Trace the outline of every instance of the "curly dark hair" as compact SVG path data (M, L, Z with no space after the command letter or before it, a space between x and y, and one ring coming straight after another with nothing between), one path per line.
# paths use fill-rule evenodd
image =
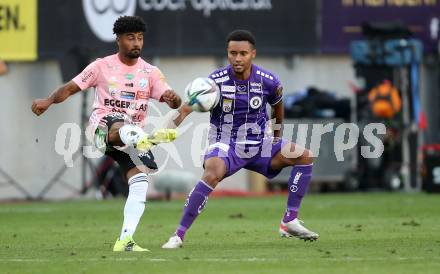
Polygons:
M243 30L239 29L240 30L235 30L228 34L227 39L226 39L228 44L231 41L247 41L255 47L256 45L256 40L254 36L251 32L247 30Z
M146 25L144 21L141 17L137 16L121 16L116 20L114 24L113 29L114 34L118 35L131 32L145 32L146 30Z

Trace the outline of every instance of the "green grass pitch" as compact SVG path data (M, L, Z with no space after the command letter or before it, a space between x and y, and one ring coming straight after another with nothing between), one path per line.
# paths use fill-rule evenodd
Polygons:
M0 273L272 273L440 273L440 196L420 194L360 193L356 194L312 194L305 198L300 217L305 221L307 226L320 234L320 239L313 243L292 239L283 239L279 237L277 229L285 204L285 198L280 196L261 198L211 198L205 210L187 234L184 248L177 250L164 250L160 248L174 230L180 218L183 200L168 202L149 202L134 239L142 246L150 249L152 253L113 253L111 248L120 230L124 200L23 203L25 204L0 204Z

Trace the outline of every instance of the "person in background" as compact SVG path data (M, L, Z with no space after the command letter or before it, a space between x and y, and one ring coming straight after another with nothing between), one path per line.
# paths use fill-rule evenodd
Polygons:
M0 59L0 75L3 75L7 73L8 72L8 68L6 64L3 60Z

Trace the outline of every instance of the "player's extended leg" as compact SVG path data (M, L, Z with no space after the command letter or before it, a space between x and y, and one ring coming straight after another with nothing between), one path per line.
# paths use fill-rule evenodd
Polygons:
M137 168L135 167L128 170L126 175L128 179L129 191L127 199L124 208L124 219L120 235L114 246L113 251L148 251L148 249L143 248L136 244L133 239L133 235L142 216L145 209L145 205L149 179L147 174L142 172ZM131 125L127 125L122 122L116 122L110 126L108 133L108 144L114 146L122 146L124 145L135 146L139 139L146 135L141 128Z
M185 234L196 218L201 212L206 205L209 195L226 174L226 166L223 160L217 157L207 158L204 164L205 169L201 179L189 194L184 207L179 227L176 230L175 234L161 248L171 249L178 248L182 246Z
M122 122L114 122L108 132L108 143L117 146L122 146L127 145L135 148L141 151L146 151L150 150L152 146L160 143L164 143L171 142L175 140L177 136L177 131L174 129L160 129L156 131L152 136L144 132L143 129L136 125L126 124Z
M316 240L319 236L318 234L309 230L303 226L301 221L297 218L302 199L307 191L310 180L312 175L313 157L310 151L301 147L300 147L293 143L289 143L286 147L277 153L271 160L271 170L279 170L292 165L292 170L288 182L288 193L287 208L280 225L280 232L282 236L289 237L294 236L306 240Z

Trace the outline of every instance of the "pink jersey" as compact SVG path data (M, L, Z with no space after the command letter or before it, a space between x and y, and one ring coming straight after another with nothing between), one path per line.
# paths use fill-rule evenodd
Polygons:
M150 98L159 100L165 91L171 89L160 70L156 67L139 58L136 64L131 66L122 63L119 59L118 55L114 54L101 59L98 59L90 64L78 75L72 80L83 90L91 87L95 87L95 97L93 107L93 111L89 120L90 124L88 128L94 133L101 120L105 115L116 112L126 114L127 118L131 123L144 127L146 120L148 102Z

